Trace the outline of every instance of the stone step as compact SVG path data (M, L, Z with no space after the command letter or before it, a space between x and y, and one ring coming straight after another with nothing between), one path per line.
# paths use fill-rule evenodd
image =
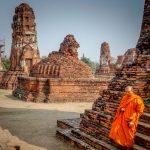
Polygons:
M140 121L147 123L149 123L150 125L150 113L144 112L140 118Z
M109 129L103 126L98 125L100 126L98 126L94 124L94 123L87 120L85 120L83 119L80 125L80 130L84 131L84 132L93 136L97 138L97 139L106 140L106 141L109 140L109 136L108 138L109 133Z
M96 140L100 139L104 142L105 141L109 141L108 135L107 137L109 130L107 128L100 126L96 128L96 126L95 127L93 123L92 125L87 122L86 123L87 127L89 125L91 130L95 132L94 134L93 132L93 136L89 135L90 134L92 133L87 131L89 130L87 128L86 129L84 124L84 130L82 127L82 123L81 121L81 126L80 123L81 119L82 118L77 118L73 119L70 119L58 120L58 126L62 128L62 130L60 129L56 131L61 133L56 133L62 136L60 137L64 139L65 139L65 136L67 136L67 131L68 133L69 134L73 133L71 134L73 135L68 135L69 137L67 138L71 138L74 139L75 137L74 131L79 131L79 124L80 126L80 129L83 129L84 132L81 133L85 133L83 134L88 135L94 138L94 136L98 139ZM144 135L140 133L136 133L136 137L135 140L137 144L134 144L133 148L135 149L133 150L147 150L146 148L142 148L145 147L145 144L141 144L143 141L144 143L148 141L146 141L149 137ZM77 145L78 149L80 144L80 149L82 149L84 150L86 146L86 148L90 145L86 145L85 142L79 141L75 139L76 142L79 142L77 143L74 142L73 142L75 146L77 144L78 146ZM96 129L97 129L97 131L99 135L99 137L96 133ZM113 144L114 147L117 147L117 145ZM143 125L142 123L144 122L139 122ZM70 142L73 140L69 140ZM64 128L65 125L65 130ZM107 143L110 144L109 142ZM84 147L84 149L82 148Z
M145 135L140 133L136 133L135 138L135 142L136 144L148 149L150 149L150 136Z
M77 138L82 140L83 141L84 141L90 145L98 150L104 150L102 149L106 150L104 149L115 150L122 150L126 149L120 146L115 144L113 145L104 141L97 139L90 135L85 133L86 132L83 132L78 129L72 129L71 131L72 135L73 135ZM135 144L133 146L133 150L149 150L139 145Z
M139 121L138 124L137 128L137 132L141 133L145 135L150 136L150 124L143 122Z
M67 119L57 120L57 127L64 129L75 128L79 128L80 122L81 122L81 118L76 118L72 119Z
M149 150L136 144L133 145L133 150Z
M109 140L108 133L109 135L109 130L111 126L111 121L112 117L109 115L105 114L101 112L99 112L92 110L85 110L85 111L84 115L80 116L82 117L81 125L80 123L80 129L89 134L94 136L98 138L98 139Z
M94 136L99 139L107 141L109 140L108 134L109 136L109 129L102 126L98 126L93 124L94 123L90 123L86 120L83 124L83 120L81 123L80 128L81 129L85 132ZM148 127L147 131L144 127L144 131L141 131L140 132L142 132L147 133L144 135L143 133L142 135L147 138L142 138L142 136L139 137L138 134L139 136L139 133L138 133L136 134L135 141L137 141L136 144L138 144L140 147L140 145L144 147L146 146L140 144L141 142L141 141L145 143L146 143L147 139L150 138L149 135L148 137L150 131ZM149 125L148 126L150 125L148 124L144 125L146 124L142 122L139 122L139 125L141 129L142 130L143 126ZM138 132L140 131L138 129ZM141 133L140 134L141 135Z
M85 113L85 115L83 115L81 123L80 128L89 134L93 135L94 137L94 135L98 138L100 138L104 140L107 140L108 138L107 134L108 134L110 126L109 127L109 123L107 123L111 117L110 115L105 114L91 110L86 110ZM149 136L150 134L150 124L143 122L140 121L138 125L138 131L139 133L144 135L144 137L147 136L147 138L150 138ZM144 144L147 140L141 137L140 137L144 142ZM147 115L148 117L148 114L144 113L145 117ZM138 139L139 139L138 135L137 137L136 135L137 139ZM91 113L89 116L88 113ZM103 129L103 131L100 130ZM142 146L144 147L143 144ZM139 140L135 140L137 141ZM107 128L104 128L105 127Z
M115 101L113 102L106 103L106 105L104 109L104 111L109 113L115 115L116 112L119 105L118 103L115 103Z
M150 105L146 104L145 106L145 110L144 111L148 113L150 113Z
M96 111L94 110L88 109L90 110L85 110L85 113L80 115L81 119L82 118L86 115L87 116L88 114L93 121L94 118L95 122L99 123L100 120L102 118L108 119L109 121L113 119L111 115L109 114L111 113L105 112L106 113ZM140 122L139 120L140 125L142 125L148 128L150 127L150 113L148 113L144 112L140 118ZM97 120L98 118L99 120L99 121Z
M105 142L101 140L97 139L90 135L85 133L85 132L80 131L82 130L76 129L72 129L71 134L72 132L72 136L73 135L77 138L82 140L83 141L87 143L93 147L99 150L103 149L106 150L104 149L109 150L117 150L117 148L113 146L112 145Z
M112 119L111 115L104 113L96 111L89 109L91 110L85 110L85 112L83 116L82 116L85 120L89 120L95 123L95 124L107 127L110 127L111 123L111 119Z
M144 112L140 118L138 129L139 130L141 131L139 132L146 134L146 135L150 135L150 113L148 113ZM92 119L93 121L93 118L95 123L96 121L99 125L100 122L97 121L100 120L100 115L102 119L105 115L105 118L108 118L109 120L113 119L110 114L109 111L104 113L95 111L96 110L85 110L85 114L89 114L87 113L92 112L90 113L94 115L90 115L90 119ZM84 116L85 115L81 115L82 119ZM108 126L106 127L109 127L109 123ZM96 119L99 118L98 120ZM103 125L102 123L101 125ZM109 114L106 114L107 113Z
M80 126L81 118L76 118L74 119L68 119L58 120L57 122L57 126L62 129L70 129L72 128L79 129L79 125L85 132L88 132L89 131L88 128L84 127L86 126L82 124L84 122L82 122ZM90 131L94 131L93 135L97 135L98 138L105 140L109 140L108 136L107 136L109 132L109 130L108 129L104 127L99 125L97 128L97 125L91 124L88 123L90 122L85 122L85 124L91 129ZM89 134L93 134L90 132L89 132ZM97 129L97 134L96 131L96 127Z
M99 138L104 139L108 139L108 137L106 137L106 133L107 135L109 131L108 129L104 127L99 125L98 128L94 123L90 124L89 122L84 122L83 120L85 119L82 119L82 124L81 122L81 118L76 118L74 119L66 119L58 120L57 123L57 127L61 128L62 129L67 129L74 128L78 129L79 127L83 129L84 131L85 129L85 132L91 131L95 130L94 131L93 135L94 134L98 136ZM93 130L88 130L88 126L90 129L94 129ZM85 123L87 125L87 129L85 125ZM91 134L93 133L89 132L89 134Z
M105 141L100 140L95 138L94 137L89 135L84 132L83 132L78 129L72 129L71 132L75 137L81 139L83 141L84 141L93 147L99 150L103 149L104 147L108 149L115 150L124 149L124 148L120 146L115 144L116 145L109 144L111 143L108 143ZM142 147L136 144L133 145L133 150L149 150L147 149Z
M65 141L66 142L70 143L70 144L78 149L83 150L97 150L93 147L92 147L88 144L83 141L82 141L79 139L75 137L71 134L71 129L57 129L56 134L57 137Z

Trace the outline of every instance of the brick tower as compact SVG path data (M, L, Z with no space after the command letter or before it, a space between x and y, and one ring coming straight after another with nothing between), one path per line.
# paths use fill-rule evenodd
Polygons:
M96 70L95 74L98 75L112 76L113 78L115 71L115 65L113 65L113 63L111 61L111 54L109 44L107 42L103 42L101 45L100 54L100 65Z
M35 28L36 26L35 20L35 16L33 10L28 4L22 3L22 4L15 8L15 14L13 17L12 30L13 28L12 39L12 45L10 58L11 62L11 65L10 70L23 70L27 72L30 72L31 67L36 63L39 62L40 58L39 52L37 44L37 33Z
M27 4L25 3L23 3L16 7L14 16L13 17L12 30L13 28L12 38L12 42L10 58L11 65L8 71L5 76L3 81L1 85L2 88L10 89L14 89L17 85L18 77L19 76L29 75L31 69L33 65L34 65L40 61L40 56L37 44L37 35L36 28L35 17L33 9Z

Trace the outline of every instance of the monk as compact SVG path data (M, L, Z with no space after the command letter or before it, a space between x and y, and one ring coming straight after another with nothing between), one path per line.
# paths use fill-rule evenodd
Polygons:
M118 144L129 149L131 148L134 143L134 138L138 122L138 120L142 113L143 113L144 107L143 101L140 96L136 95L133 91L133 89L131 86L127 86L125 89L125 95L122 99L119 106L113 122L112 125L109 135L109 137L113 140Z

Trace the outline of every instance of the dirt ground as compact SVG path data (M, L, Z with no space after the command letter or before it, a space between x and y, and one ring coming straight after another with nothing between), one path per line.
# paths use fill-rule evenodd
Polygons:
M84 103L86 102L81 103L77 102L78 103L51 103L47 104L39 103L24 102L12 96L11 95L11 91L9 90L1 90L0 88L0 126L5 129L8 129L11 133L11 134L19 137L20 139L25 141L31 144L37 145L38 146L47 148L49 150L73 150L76 148L73 148L67 144L56 138L55 134L56 132L56 124L58 119L74 118L78 118L81 112L82 113L83 113L85 109L89 109L92 107L92 103Z

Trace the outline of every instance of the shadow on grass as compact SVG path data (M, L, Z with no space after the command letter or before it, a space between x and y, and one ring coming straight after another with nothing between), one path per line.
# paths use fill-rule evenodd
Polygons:
M6 108L1 108L0 106L0 126L2 126L2 128L7 129L11 132L11 134L20 138L20 139L32 144L35 145L42 147L46 147L49 150L55 150L53 149L60 150L75 150L71 146L63 142L56 138L55 133L56 135L57 124L57 120L62 119L74 118L78 118L79 117L79 113L69 112L54 110L31 109Z
M6 97L12 100L20 100L20 101L22 100L17 97L14 97L14 96L10 94L11 95L5 95Z

